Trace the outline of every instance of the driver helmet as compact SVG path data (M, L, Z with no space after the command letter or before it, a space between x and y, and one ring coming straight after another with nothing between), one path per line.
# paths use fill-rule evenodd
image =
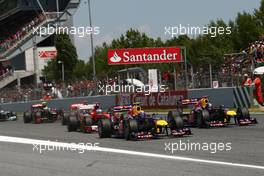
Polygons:
M102 109L96 109L96 113L99 114L103 113L102 112Z
M42 106L45 107L47 107L47 102L42 102Z

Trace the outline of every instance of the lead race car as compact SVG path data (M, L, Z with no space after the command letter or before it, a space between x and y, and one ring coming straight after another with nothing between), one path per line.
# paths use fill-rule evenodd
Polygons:
M155 115L151 116L146 114L139 105L137 102L136 104L125 106L113 106L110 113L111 117L110 119L101 119L98 124L99 137L104 138L115 137L124 138L127 140L133 139L137 139L156 138L164 136L177 136L190 135L192 131L188 128L184 128L182 119L178 117L171 117L168 121L160 118Z
M29 123L33 122L33 123L37 124L45 122L54 122L59 119L61 119L62 113L53 108L49 108L47 105L47 102L43 102L41 103L32 105L30 110L24 112L23 117L24 123Z
M69 132L76 131L80 131L86 133L90 133L94 131L98 131L98 121L101 119L109 119L110 117L109 113L107 112L103 112L101 108L99 103L92 104L88 104L84 103L86 104L73 104L71 107L73 108L71 113L68 119L67 128Z
M193 126L202 128L211 127L224 127L230 124L231 124L231 119L234 119L235 124L238 125L246 125L253 124L257 123L257 120L250 117L250 115L248 109L244 107L243 108L239 108L235 111L228 108L222 105L218 107L213 107L211 103L209 102L209 98L208 96L205 96L198 98L182 99L178 104L178 108L174 111L170 111L167 115L174 114L175 116L179 116L183 119L185 126ZM193 105L193 107L190 112L183 112L183 106L187 106L185 105Z

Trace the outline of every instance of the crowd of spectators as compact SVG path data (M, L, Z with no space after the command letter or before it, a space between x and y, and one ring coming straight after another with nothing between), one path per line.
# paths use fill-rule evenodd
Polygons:
M34 89L33 85L26 85L28 86L23 86L20 88L16 87L10 88L2 88L0 91L0 102L2 103L17 102L33 100L38 99L38 97L41 97L41 93L36 89Z
M248 49L250 51L248 51L250 55L252 55L254 60L256 63L263 62L264 62L264 37L263 37L258 41L253 42L255 43L250 43L250 45Z
M39 24L45 20L45 16L43 14L39 14L39 15L32 19L31 21L24 25L19 27L16 31L17 32L7 34L3 36L8 36L6 37L1 39L0 42L0 53L2 53L6 51L7 50L12 47L26 35L31 31L32 31L34 27L38 26Z
M0 89L0 97L1 103L16 102L23 102L33 100L44 100L57 99L75 97L79 97L93 95L96 93L96 89L98 84L100 84L101 81L96 82L88 80L82 80L84 81L72 82L63 84L63 83L58 84L52 83L42 83L38 85L38 88L32 84L30 85L24 85L18 88L19 87L12 87Z

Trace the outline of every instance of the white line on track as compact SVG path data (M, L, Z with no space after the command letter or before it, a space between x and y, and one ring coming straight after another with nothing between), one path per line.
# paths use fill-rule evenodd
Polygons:
M159 158L172 160L185 161L201 163L217 165L220 165L232 167L240 167L247 168L264 170L264 166L254 165L245 164L239 163L235 163L219 161L201 159L186 157L177 156L173 155L174 156L159 154L151 153L141 152L126 150L109 148L99 147L93 147L75 144L70 143L54 142L50 141L40 140L25 138L14 137L4 136L0 136L0 142L14 143L21 144L41 145L59 147L63 147L74 148L84 150L95 151L113 153L123 154L130 155L148 157Z

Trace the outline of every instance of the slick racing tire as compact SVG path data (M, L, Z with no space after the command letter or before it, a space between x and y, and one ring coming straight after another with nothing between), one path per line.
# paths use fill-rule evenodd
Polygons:
M248 108L244 107L243 109L242 107L242 112L244 120L245 119L249 119L250 117Z
M204 128L208 127L207 123L210 117L210 115L208 111L206 110L200 110L197 114L197 124L199 128Z
M63 126L68 124L67 123L69 117L69 113L64 113L63 118L62 116L62 121L61 121Z
M167 120L169 123L173 123L175 121L174 118L177 117L181 117L182 111L180 110L172 110L174 111L169 111L167 116Z
M41 122L41 116L42 116L41 112L36 112L33 116L33 122L36 124L40 124Z
M98 133L100 138L110 138L111 136L111 123L110 119L100 119L98 123Z
M77 131L77 125L78 125L76 117L72 116L70 116L68 122L67 127L69 132L76 131Z
M249 117L249 112L247 108L243 107L244 108L238 108L237 111L237 120L239 121L241 119L248 119Z
M31 113L29 112L24 112L23 118L24 122L25 123L30 123L32 121L31 117Z
M183 112L176 110L174 111L169 111L168 114L167 119L171 127L171 128L182 129L184 127L184 123L182 118L181 117L181 113Z
M129 119L125 121L124 126L124 136L126 140L131 140L132 138L132 133L137 133L138 131L138 124L136 120L134 119Z
M184 123L182 118L180 117L174 117L175 125L176 129L182 129L184 127Z

